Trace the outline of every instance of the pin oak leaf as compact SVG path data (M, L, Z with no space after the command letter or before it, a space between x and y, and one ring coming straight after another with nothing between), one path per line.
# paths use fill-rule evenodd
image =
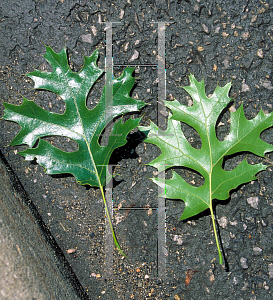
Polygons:
M46 47L45 59L49 62L53 70L52 72L45 72L36 70L26 75L35 82L34 88L53 92L64 100L66 107L65 112L61 114L50 112L40 107L33 101L23 98L23 103L17 106L4 102L5 110L4 119L18 123L21 127L20 131L12 141L10 145L17 145L26 144L30 148L18 153L28 160L36 158L38 163L43 166L48 174L71 173L81 185L88 185L100 188L105 202L103 188L106 179L107 166L113 150L126 144L126 137L131 130L137 127L140 119L130 119L123 123L120 119L113 126L107 145L103 146L99 144L99 138L106 126L115 118L126 113L137 111L146 104L142 101L131 98L129 94L136 80L132 76L134 68L126 68L121 76L117 78L113 78L111 83L112 95L111 99L107 99L105 85L98 103L93 109L87 109L86 102L89 91L102 74L102 70L98 68L96 62L99 54L97 50L89 57L85 56L82 69L76 73L71 70L68 63L66 48L62 49L59 53L55 53L50 47ZM65 136L77 142L79 150L72 152L63 151L42 139L48 136ZM33 147L37 141L39 146ZM115 237L112 231L115 242L118 247Z
M220 114L232 100L228 95L231 87L231 82L222 87L217 86L212 96L208 98L205 92L204 81L198 82L193 75L189 75L190 85L184 88L193 99L193 106L188 106L181 104L176 100L172 101L165 101L165 106L171 110L171 117L169 117L166 131L161 130L152 122L149 127L138 126L141 131L148 133L145 142L153 144L159 147L161 151L161 155L148 164L156 168L160 172L175 167L185 167L198 172L204 177L204 184L199 187L193 186L186 182L177 172L173 171L171 179L167 180L153 178L152 181L164 189L160 197L175 199L182 199L185 203L185 208L181 218L183 220L189 218L209 209L211 214L219 256L219 260L222 265L223 261L217 237L213 209L213 199L224 200L229 199L229 192L244 183L257 179L255 175L267 167L261 163L250 166L245 159L231 171L223 170L223 162L225 157L242 152L249 152L264 158L265 153L273 151L273 146L261 140L260 136L263 131L272 126L273 113L265 114L261 110L253 120L246 120L242 104L236 112L231 112L230 132L222 142L216 137L216 124ZM192 148L182 131L180 121L185 123L197 130L202 142L201 149Z

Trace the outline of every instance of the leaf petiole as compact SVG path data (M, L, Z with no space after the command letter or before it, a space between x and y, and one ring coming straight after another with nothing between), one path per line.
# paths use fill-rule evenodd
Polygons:
M110 216L107 204L103 189L103 188L100 184L100 188L104 203L106 213L107 217L110 227L113 238L115 245L116 246L119 253L123 256L127 258L126 254L124 253L119 244L116 238L115 233L113 227L112 221Z
M211 205L210 207L211 216L212 220L214 233L217 247L219 258L219 264L223 264L223 259L219 243L216 229L215 218L212 207Z

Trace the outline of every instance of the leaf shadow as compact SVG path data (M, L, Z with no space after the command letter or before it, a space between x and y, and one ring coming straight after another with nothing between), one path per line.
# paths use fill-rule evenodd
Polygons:
M229 118L230 120L230 110L229 112L230 107L234 104L234 101L231 101L221 112L218 117L215 124L215 130L217 138L219 141L223 141L225 138L230 132L230 125L228 121ZM223 123L219 127L221 121L223 121Z
M210 216L210 210L208 209L205 210L193 216L183 220L181 220L185 223L189 221L196 221L206 216Z
M137 132L129 133L126 138L127 142L125 145L114 150L111 156L109 161L109 165L116 165L123 159L135 159L139 157L135 150L140 143L146 138L146 135L139 131L135 131ZM113 187L115 187L120 184L123 180L123 179L119 181L114 178L113 179Z
M240 151L242 152L237 152L231 155L225 156L224 157L222 165L222 168L226 171L231 171L237 167L242 161L246 159L248 164L252 163L256 164L260 162L261 162L262 157L259 156L247 151Z
M71 174L67 173L63 173L61 174L48 174L53 178L66 178L75 177Z
M195 187L201 187L204 183L204 178L200 173L193 169L186 167L174 166L165 170L170 171L170 170L174 171L180 176L189 184ZM167 172L166 176L168 174Z

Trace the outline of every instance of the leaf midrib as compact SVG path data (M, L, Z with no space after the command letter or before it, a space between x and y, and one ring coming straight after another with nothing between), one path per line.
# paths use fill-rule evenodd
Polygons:
M87 77L87 75L84 77L78 90L76 95L74 97L74 94L71 89L68 83L68 79L67 78L66 73L64 73L58 61L53 57L51 53L50 54L51 56L55 61L58 65L62 71L62 73L66 81L66 85L72 96L75 106L77 110L77 113L79 117L83 131L84 135L82 135L76 132L75 133L83 138L87 146L88 152L95 170L95 172L90 170L88 170L95 174L96 174L100 188L102 189L102 186L96 164L93 157L90 147L89 143L86 138L85 129L83 125L81 116L78 107L76 100L76 97L79 93ZM110 102L105 108L105 109L102 114L96 127L95 128L94 133L95 133L103 117L105 116L106 112L111 104ZM122 86L122 83L118 88L113 96L117 94ZM108 158L108 156L105 156L104 163L105 163ZM109 148L108 155L110 154L109 153L112 149L112 147ZM94 134L93 134L91 139L93 138ZM127 83L128 85L131 80ZM69 129L72 133L73 131ZM86 67L88 67L87 64ZM84 69L80 70L83 71L83 70Z
M86 137L85 130L85 129L83 125L81 116L79 112L79 111L75 96L80 92L81 88L87 77L87 75L85 75L76 95L74 96L74 95L69 85L68 84L68 79L62 69L58 61L53 57L51 51L50 53L51 57L53 58L60 68L64 77L65 78L67 87L71 94L76 108L79 119L80 120L84 135L83 134L83 138L87 146L88 152L95 170L95 173L97 177L100 189L102 190L102 186L98 172L93 156L88 142ZM82 68L81 72L83 70ZM69 66L67 67L69 68ZM68 70L69 73L69 69Z

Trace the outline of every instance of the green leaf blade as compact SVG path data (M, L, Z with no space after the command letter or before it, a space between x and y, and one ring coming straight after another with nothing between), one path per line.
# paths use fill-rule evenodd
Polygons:
M210 98L207 97L205 91L204 81L198 82L192 74L189 76L190 81L190 86L186 87L182 87L193 97L191 98L195 100L192 106L188 106L180 104L177 100L171 101L165 101L165 104L172 112L171 120L172 119L183 122L189 125L195 129L199 134L202 138L202 134L206 134L205 129L206 123L216 122L220 114L225 107L230 103L232 99L228 95L231 86L230 82L223 87L217 86L213 94ZM202 139L202 143L204 142Z
M209 208L210 205L209 200L209 195L207 187L207 183L200 187L195 187L186 182L182 177L175 172L173 172L173 177L170 179L165 181L159 178L157 179L155 178L151 180L165 190L163 193L159 195L161 197L180 200L181 198L185 203L185 208L181 217L182 220L189 218Z
M91 88L101 75L103 71L97 67L96 62L98 58L98 53L97 49L90 57L84 57L84 64L81 70L77 73L73 72L69 67L67 57L66 48L63 48L59 53L55 53L50 47L46 47L46 53L44 56L53 68L53 72L45 72L37 70L27 74L35 83L34 89L42 89L46 90L51 91L59 95L64 101L68 101L67 105L73 106L74 99L82 97L86 99L88 93Z
M79 145L79 149L74 152L66 152L59 149L55 147L49 143L41 139L37 147L35 148L30 148L18 153L21 155L27 160L32 160L36 158L38 163L44 167L46 172L51 175L56 174L62 174L67 173L72 174L79 183L83 185L88 184L92 186L99 186L98 179L95 171L95 167L90 160L88 150L83 143Z
M256 179L255 175L267 167L261 164L251 165L244 160L232 171L223 170L223 162L225 157L243 152L249 152L264 158L265 153L273 151L273 146L261 140L260 135L265 130L272 127L273 113L265 115L261 110L253 120L246 120L242 106L231 115L230 132L222 142L217 139L215 128L220 114L232 100L228 95L231 86L230 82L223 87L217 86L211 98L206 96L204 82L198 82L192 74L190 78L190 86L184 88L191 96L193 100L193 106L187 106L180 104L177 100L171 101L165 101L165 105L171 110L171 115L165 132L159 130L152 122L149 127L138 127L142 131L148 133L145 142L152 143L160 148L161 154L149 164L157 168L160 173L174 166L189 168L200 173L204 177L205 181L201 187L194 187L189 184L180 176L174 172L171 179L163 181L154 179L155 183L164 189L164 194L159 196L174 199L182 199L185 203L185 209L180 219L185 219L198 214L208 208L210 209L219 257L220 264L223 261L217 236L213 210L213 199L224 200L229 198L230 191L245 183ZM202 143L201 149L195 149L190 146L181 129L180 122L184 122L195 129L200 136Z
M29 147L33 147L37 139L47 135L48 136L53 135L66 136L76 140L81 137L83 133L81 129L77 124L79 121L77 116L75 113L71 114L66 113L62 115L50 112L43 109L34 102L27 99L23 97L23 103L20 105L12 105L8 103L4 103L5 109L4 119L18 123L21 127L20 131L14 139L12 140L11 145L16 145L25 144L29 146Z
M261 110L254 119L248 120L245 117L242 104L239 109L235 112L231 114L231 126L230 133L225 140L224 143L228 143L226 147L231 149L224 155L231 155L237 152L243 151L247 151L264 158L265 153L273 151L273 146L261 140L260 137L261 133L266 129L272 126L273 117L272 114L273 113L265 115Z
M210 166L210 162L204 154L204 151L201 149L195 149L190 145L182 132L180 122L170 119L169 118L167 130L165 131L160 130L155 124L151 123L149 127L139 126L140 131L148 131L149 133L148 137L145 141L153 144L157 146L161 149L161 155L157 158L148 164L158 169L160 172L174 166L182 166L194 169L204 176ZM172 153L172 156L167 154Z
M236 189L239 185L258 179L254 176L259 172L266 169L266 166L262 164L249 165L246 160L243 160L237 167L230 171L226 171L222 169L222 162L219 162L214 168L212 174L212 199L225 200L229 198L229 193L232 189Z
M142 101L136 100L129 96L135 81L132 76L133 68L127 68L119 78L113 78L104 88L99 102L94 109L89 110L86 105L88 93L103 72L96 64L98 53L97 49L90 57L84 57L84 65L78 73L72 72L69 66L65 47L57 54L50 47L46 47L45 59L49 62L53 70L52 72L44 72L36 70L27 75L35 82L34 88L54 92L64 100L66 107L64 114L58 114L47 111L25 98L22 105L16 106L4 102L5 110L4 119L16 122L21 126L21 130L13 140L10 145L27 144L30 148L19 153L28 160L37 159L38 163L44 166L46 172L50 174L59 174L68 173L73 175L79 184L99 187L103 198L106 213L110 226L114 242L120 254L126 257L117 241L106 202L103 187L110 178L107 166L113 150L125 144L127 134L138 125L139 119L129 120L123 124L120 120L114 124L107 146L99 145L99 139L105 127L117 117L129 112L137 111L146 104ZM49 136L65 136L77 142L79 150L72 152L62 151L41 138ZM32 148L38 139L38 147ZM106 88L108 92L106 98Z
M78 73L72 72L68 64L66 49L62 49L59 53L55 53L50 47L46 47L46 52L44 56L50 64L53 70L52 72L42 72L37 70L27 75L34 80L36 89L42 89L56 93L65 101L66 107L64 114L53 113L43 109L33 102L24 98L22 105L17 106L5 103L5 112L3 119L16 122L21 126L21 130L11 143L11 145L27 144L30 148L20 153L28 160L37 158L38 163L44 166L48 173L52 174L71 173L79 183L100 187L105 185L106 168L113 150L125 144L127 134L138 125L140 119L130 120L124 123L118 122L114 125L107 147L99 145L99 139L104 129L114 118L129 112L137 111L146 104L142 101L131 98L129 94L136 80L132 77L133 69L128 67L119 78L113 78L112 85L113 94L111 102L107 103L105 96L106 87L104 87L100 100L94 109L89 110L86 105L86 98L91 88L101 75L103 71L98 68L96 63L98 56L97 50L89 57L84 57L84 65ZM79 147L77 151L67 153L40 139L47 136L65 136L77 142ZM39 140L38 147L32 148L37 140Z

